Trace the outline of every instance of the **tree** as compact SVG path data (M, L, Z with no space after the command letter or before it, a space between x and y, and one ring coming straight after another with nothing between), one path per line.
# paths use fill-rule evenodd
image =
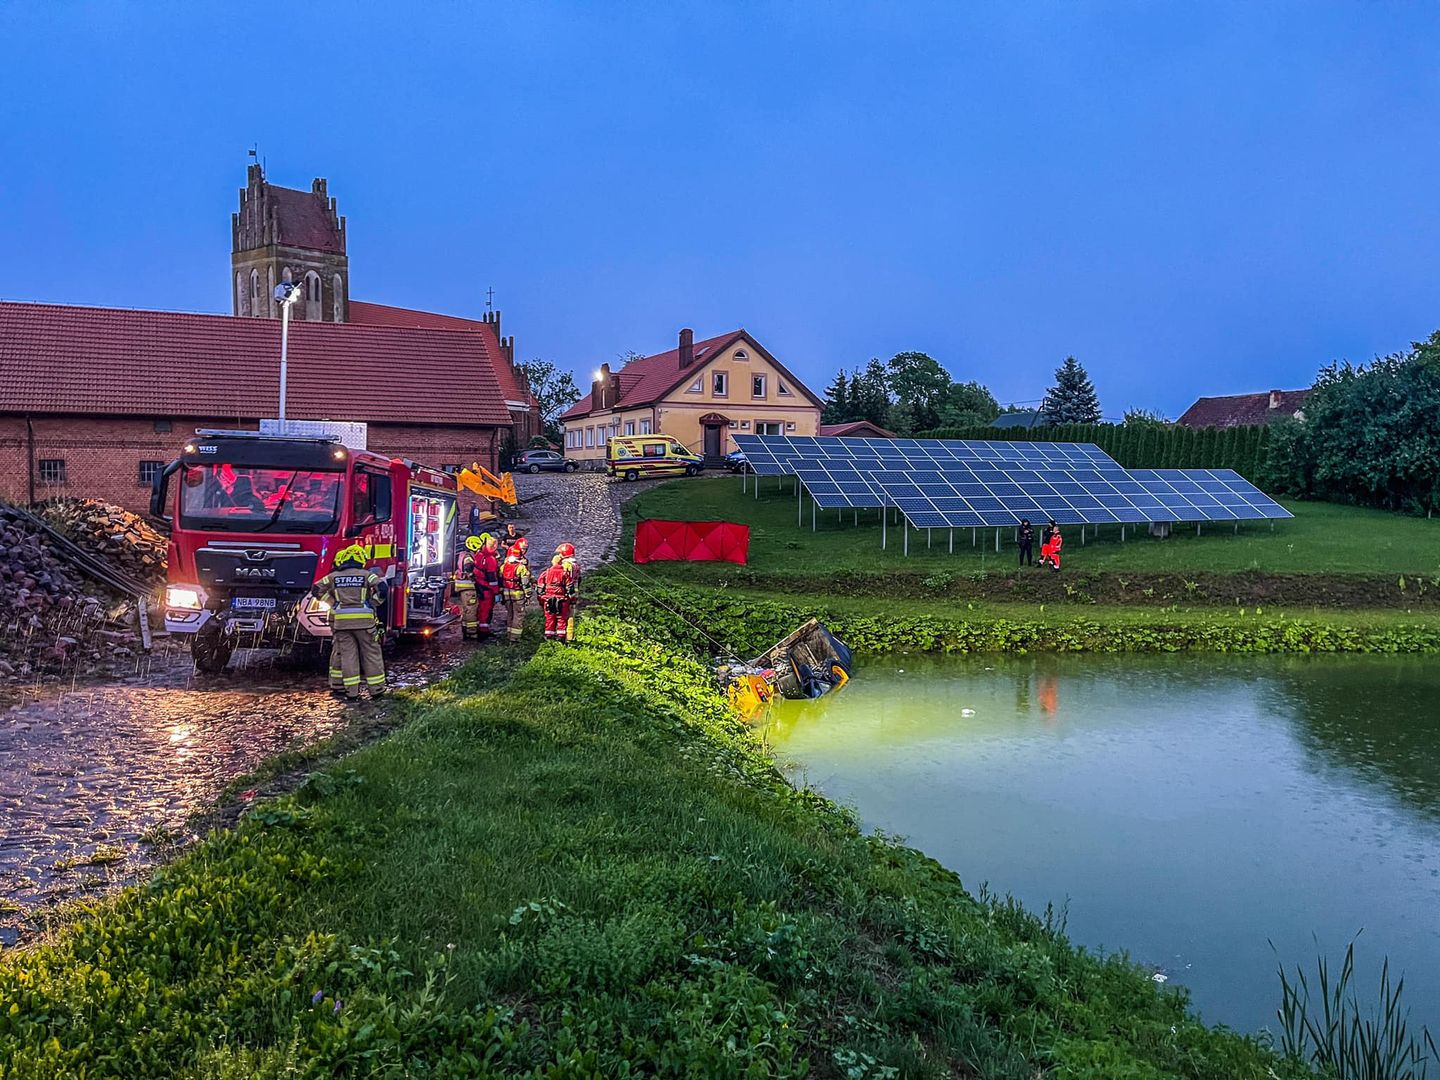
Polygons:
M1073 356L1069 356L1055 372L1056 385L1048 391L1044 408L1048 419L1055 424L1088 423L1099 423L1101 419L1100 405L1094 387L1085 370Z
M976 381L961 383L952 383L948 389L941 407L938 426L959 428L989 426L1001 412L999 404L989 389Z
M898 353L889 360L887 367L889 393L895 401L907 408L913 430L923 430L937 427L940 421L940 410L945 401L951 386L950 374L935 360L924 352L909 351Z
M885 366L876 358L871 358L863 372L858 369L851 378L850 387L851 420L866 421L882 426L886 424L891 401Z
M850 418L850 399L849 382L843 367L837 373L825 392L826 402L822 410L821 422L828 424L846 423Z
M516 364L516 369L528 383L530 392L539 405L544 434L550 441L561 442L562 434L557 417L582 397L570 372L560 370L551 362L541 359L535 359L530 361Z
M1122 423L1128 426L1151 425L1162 426L1171 423L1164 415L1158 412L1141 408L1126 409L1123 414Z

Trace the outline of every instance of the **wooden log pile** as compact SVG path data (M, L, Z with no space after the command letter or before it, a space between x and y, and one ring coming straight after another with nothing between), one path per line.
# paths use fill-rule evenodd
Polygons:
M134 666L137 649L135 605L93 586L86 578L59 559L36 526L11 508L0 503L0 688L61 678L118 672Z
M37 511L51 526L78 545L127 576L147 585L159 587L166 577L167 540L143 518L120 507L96 499L64 498L52 500L41 505Z

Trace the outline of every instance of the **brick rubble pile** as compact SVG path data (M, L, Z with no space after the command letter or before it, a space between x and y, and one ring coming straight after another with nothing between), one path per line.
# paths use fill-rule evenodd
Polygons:
M42 533L7 506L0 504L0 688L82 675L115 673L134 666L137 650L135 609L129 602L111 596L55 556Z
M79 498L63 498L46 502L37 512L54 528L75 543L125 575L141 583L158 587L165 581L167 540L140 516L102 500Z

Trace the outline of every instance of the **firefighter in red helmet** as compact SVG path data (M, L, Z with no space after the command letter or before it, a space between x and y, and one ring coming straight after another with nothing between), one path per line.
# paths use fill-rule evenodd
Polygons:
M497 598L501 595L500 568L498 553L498 540L491 533L480 533L481 547L474 557L473 577L477 593L477 636L490 634L492 614Z
M512 643L520 640L523 632L524 606L531 590L531 573L526 556L527 542L522 537L510 547L500 568L501 594L507 606L507 640Z
M556 549L556 554L561 557L561 564L567 575L567 594L564 606L564 620L561 634L556 636L568 642L573 642L575 630L575 611L578 603L580 574L575 546L569 542L561 542Z
M536 587L544 614L544 632L547 640L564 640L570 591L570 577L563 565L563 557L558 553L552 556L551 564L536 577Z

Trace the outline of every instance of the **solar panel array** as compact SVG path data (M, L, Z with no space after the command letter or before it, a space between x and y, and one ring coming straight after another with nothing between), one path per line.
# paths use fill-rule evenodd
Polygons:
M1021 518L1069 524L1232 521L1290 517L1290 513L1232 470L1126 470L1093 444L948 440L890 440L738 435L734 439L757 475L795 475L821 508L862 508L897 507L916 528L1015 525Z

